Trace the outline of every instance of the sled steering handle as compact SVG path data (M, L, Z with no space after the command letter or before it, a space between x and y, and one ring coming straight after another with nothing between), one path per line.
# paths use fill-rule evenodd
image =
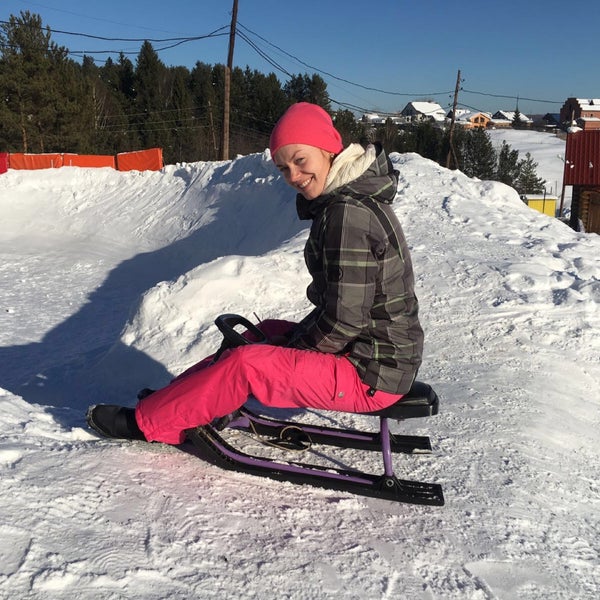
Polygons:
M223 335L227 347L231 348L251 343L263 343L267 342L267 338L264 333L248 320L240 315L232 314L223 314L216 318L215 323L217 327ZM241 326L257 340L252 342L246 338L234 328L237 326Z

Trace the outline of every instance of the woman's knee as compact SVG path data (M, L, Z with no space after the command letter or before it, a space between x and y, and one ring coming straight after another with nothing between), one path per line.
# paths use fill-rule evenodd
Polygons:
M232 369L239 371L248 377L259 375L261 378L270 379L276 379L294 368L293 363L288 355L291 349L265 344L254 344L237 347L228 351L223 356L221 360L226 359Z
M268 319L261 322L258 327L265 335L268 338L275 336L287 335L296 325L296 323L290 321L277 319Z

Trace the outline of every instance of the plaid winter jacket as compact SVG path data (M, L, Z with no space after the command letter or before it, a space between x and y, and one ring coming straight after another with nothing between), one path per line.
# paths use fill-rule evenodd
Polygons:
M362 174L314 200L308 201L298 194L297 203L299 217L313 221L305 249L305 261L312 279L306 294L315 308L301 323L291 343L294 347L344 355L355 365L363 382L374 389L399 394L408 392L421 362L423 342L423 332L418 319L418 303L415 294L411 259L401 226L391 206L397 190L397 175L382 148L370 149L375 158Z

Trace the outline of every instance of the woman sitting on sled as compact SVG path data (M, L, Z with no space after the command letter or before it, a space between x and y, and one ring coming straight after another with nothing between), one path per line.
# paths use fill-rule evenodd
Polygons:
M397 191L397 174L380 146L351 144L345 149L328 113L317 105L301 102L291 106L275 125L270 138L271 157L288 184L297 191L297 208L300 219L313 220L305 249L305 261L312 280L306 293L314 308L299 324L271 319L258 326L272 343L244 345L224 352L216 362L208 358L187 370L163 388L140 400L135 409L112 405L90 406L87 417L90 427L105 437L154 441L175 444L183 443L186 429L208 424L237 410L251 394L265 406L288 408L306 407L347 412L370 412L389 406L409 391L421 362L423 334L419 321L411 259L401 227L391 205Z

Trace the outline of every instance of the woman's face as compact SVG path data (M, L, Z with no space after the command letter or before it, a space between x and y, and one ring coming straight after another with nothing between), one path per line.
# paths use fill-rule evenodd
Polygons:
M315 147L303 144L289 144L278 149L273 158L277 167L282 173L287 183L301 194L308 200L313 200L322 194L333 157L331 153Z

